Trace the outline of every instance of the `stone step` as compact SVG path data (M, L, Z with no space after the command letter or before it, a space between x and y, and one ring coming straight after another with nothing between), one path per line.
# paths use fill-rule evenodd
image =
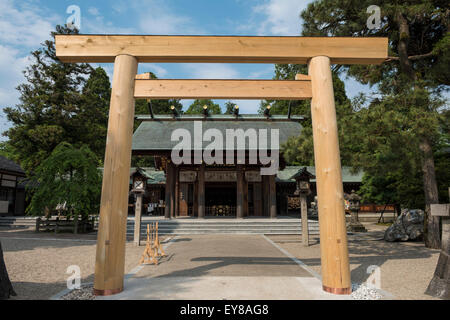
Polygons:
M283 227L301 227L302 225L300 222L295 224L288 224L290 225L284 224L283 225L273 224L269 225L265 224L257 224L253 225L243 224L242 225L236 224L231 225L215 224L206 225L198 224L183 225L167 224L159 224L158 227L161 228L205 228L224 227L222 228L228 227L251 228L260 228ZM313 223L309 222L308 225L311 226L318 226L318 223ZM140 228L147 228L147 223L142 223ZM134 228L134 224L128 224L127 227L130 228Z
M249 220L217 221L196 221L159 221L159 234L181 235L198 234L222 234L226 233L231 234L294 234L301 235L301 219L290 220L292 221L281 220L253 221ZM312 235L319 235L319 226L317 221L309 219L308 224L309 233ZM141 227L141 237L146 235L147 224L156 220L143 220ZM129 220L127 226L127 233L129 237L134 234L134 221Z
M222 219L218 220L214 219L196 220L162 220L148 219L144 218L141 227L141 236L145 237L146 233L147 224L158 221L159 223L159 234L164 235L177 235L225 233L232 234L301 234L301 219L278 219L270 220L260 219L256 220L248 219L239 220L233 219ZM0 227L34 227L36 218L34 217L0 217ZM314 220L309 220L308 225L310 234L315 235L319 234L319 229L318 222ZM134 232L134 217L129 217L127 223L127 233L128 237L132 236Z
M166 231L172 231L177 230L181 231L186 230L237 230L235 231L244 230L254 230L258 231L265 230L288 230L301 231L302 228L275 228L277 227L271 228L220 228L216 227L214 228L158 228L159 232ZM314 227L308 226L308 230L312 231L313 230L319 230L319 228L318 227ZM127 228L127 232L134 232L134 228ZM144 233L148 230L146 229L141 228L141 233Z
M224 229L228 228L239 229L270 229L274 228L283 229L301 229L302 225L284 226L222 226L218 225L210 226L162 226L161 225L157 228L160 230L172 230L179 229L177 230L186 229ZM308 224L308 229L317 229L319 228L318 224ZM126 230L134 230L134 225L128 225ZM146 225L141 226L141 230L145 230L147 229Z
M34 217L21 218L7 217L0 217L0 226L6 227L11 226L17 227L18 226L35 226L36 222L36 218Z
M205 234L263 234L284 235L301 235L301 231L272 231L258 232L250 230L248 231L219 231L206 230L202 231L184 231L164 232L160 232L159 235L182 235ZM319 235L319 232L313 231L308 233L311 235ZM141 234L142 239L145 239L145 234ZM130 236L130 234L127 235Z

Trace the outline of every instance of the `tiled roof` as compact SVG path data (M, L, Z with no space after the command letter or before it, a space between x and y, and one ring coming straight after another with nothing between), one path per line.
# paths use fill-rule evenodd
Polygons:
M25 173L21 166L13 161L5 157L0 155L0 170L8 171L23 175L25 175Z
M178 120L164 120L162 121L143 121L133 135L132 147L133 151L147 151L172 150L180 141L171 141L172 132L177 129L185 129L189 131L191 135L191 141L194 136L194 121ZM290 137L300 135L302 128L301 124L297 121L287 121L264 120L257 118L259 120L217 120L199 121L202 125L202 131L204 132L209 129L216 129L220 131L225 140L227 129L242 129L245 131L248 129L254 129L258 132L259 129L267 129L268 146L270 149L270 129L279 129L279 141L280 145L286 142ZM250 150L251 146L249 146L248 139L245 139L246 143L245 149ZM203 142L204 149L210 142ZM226 145L224 142L224 150L226 150Z
M278 182L295 182L295 179L292 177L300 170L305 166L286 166L285 169L278 172L276 180ZM350 167L342 167L342 176L343 182L348 183L358 183L362 182L363 172L361 171L356 173L352 173ZM308 172L315 175L315 166L306 166ZM317 179L311 179L311 182L315 182Z

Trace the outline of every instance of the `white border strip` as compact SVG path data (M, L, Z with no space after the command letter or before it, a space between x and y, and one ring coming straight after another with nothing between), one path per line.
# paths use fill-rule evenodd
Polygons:
M289 252L282 248L273 241L263 234L262 237L264 238L270 243L295 262L304 269L316 278L320 280L322 280L321 276L317 273L309 268L306 264L289 253ZM388 299L392 300L396 299L394 295L382 289L378 288L376 290L383 296L382 300ZM352 283L352 287L357 283Z
M143 269L145 265L138 265L125 275L124 276L124 280L126 280L132 277L138 273L139 271ZM50 297L49 300L61 300L62 297L72 291L74 289L70 289L66 288L60 292ZM162 243L166 245L163 245L163 249L165 250L175 241L172 241L179 237L175 236L164 240ZM89 282L87 283L83 283L80 287L91 285L93 284L93 282Z
M14 240L33 240L40 241L38 240L49 241L61 241L80 242L95 242L98 240L90 239L78 239L58 238L32 238L22 237L24 238L18 237L0 237L0 239L5 240L11 239Z
M273 241L266 236L264 235L261 236L270 243L288 257L305 270L309 273L316 278L320 280L322 279L320 275L316 272L312 270L304 263L300 260L295 257L289 253L289 252L282 248Z

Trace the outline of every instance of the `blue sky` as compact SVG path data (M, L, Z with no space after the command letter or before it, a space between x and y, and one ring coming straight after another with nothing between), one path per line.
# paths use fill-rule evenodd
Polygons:
M70 15L66 11L70 5L78 5L81 10L81 33L139 34L220 35L262 35L293 36L301 34L300 12L312 1L305 0L143 0L82 1L63 0L0 0L0 133L10 127L3 112L3 107L17 105L19 94L14 88L24 80L22 72L29 63L29 52L38 48L40 43L49 38L49 34L56 24L64 24ZM274 66L265 64L140 64L139 73L152 71L160 78L240 78L271 79L274 72ZM369 94L371 89L352 80L344 79L349 97L353 97L362 91ZM239 104L242 113L256 113L260 101L234 101ZM111 64L102 65L111 77L113 69ZM183 105L188 106L192 101L184 100ZM225 101L217 100L222 106Z

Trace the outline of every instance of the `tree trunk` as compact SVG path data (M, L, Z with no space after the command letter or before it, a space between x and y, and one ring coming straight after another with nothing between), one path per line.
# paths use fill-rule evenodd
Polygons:
M2 247L0 241L0 300L4 300L9 299L10 296L16 296L16 294L13 288L9 278L4 260L3 255Z
M430 205L431 204L439 203L437 183L435 175L434 157L431 146L428 140L424 138L420 144L420 148L422 152L422 161L423 181L425 197L425 213L424 238L425 246L429 248L437 249L441 248L439 217L435 216L431 216Z
M413 68L411 62L408 57L408 46L410 35L409 27L408 22L404 15L400 11L396 16L396 21L398 25L399 31L398 53L401 71L407 75L412 81L415 81L416 76Z
M438 203L438 192L437 183L435 175L435 170L433 154L430 141L424 136L419 146L419 147L422 152L422 163L423 181L425 197L425 211L424 234L424 240L426 247L430 248L439 249L441 244L440 238L439 221L439 217L432 217L430 211L430 204ZM401 71L407 75L416 89L416 75L414 69L408 56L408 45L410 36L408 20L406 18L401 12L398 12L396 16L396 20L399 30L399 39L398 50L400 66Z

